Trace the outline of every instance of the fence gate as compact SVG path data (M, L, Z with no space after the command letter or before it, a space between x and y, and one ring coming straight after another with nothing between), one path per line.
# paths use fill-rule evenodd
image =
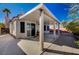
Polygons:
M1 34L5 34L9 33L9 28L1 28Z

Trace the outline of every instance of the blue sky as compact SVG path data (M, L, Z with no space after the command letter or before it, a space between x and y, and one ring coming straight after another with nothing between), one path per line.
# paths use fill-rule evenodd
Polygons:
M16 16L16 15L21 13L25 13L33 8L39 4L37 3L15 3L11 4L13 3L9 3L5 4L7 3L3 3L1 4L0 2L0 21L1 23L4 19L4 13L1 11L5 8L11 9L9 10L11 11L10 18L14 17L12 16ZM65 3L66 4L62 3L64 4L58 3L45 3L45 7L46 5L48 9L61 21L64 20L68 21L66 20L71 20L67 18L68 14L68 11L69 5L68 5Z

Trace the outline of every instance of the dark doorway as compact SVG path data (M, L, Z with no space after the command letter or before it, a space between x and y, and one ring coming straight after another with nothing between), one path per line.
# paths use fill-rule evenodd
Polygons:
M46 31L46 25L44 25L44 31Z
M31 36L35 36L35 24L31 23Z
M20 22L20 31L21 33L25 33L25 22Z

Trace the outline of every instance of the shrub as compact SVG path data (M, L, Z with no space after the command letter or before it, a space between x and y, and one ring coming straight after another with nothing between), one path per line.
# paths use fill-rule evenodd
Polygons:
M79 22L78 22L73 21L69 23L66 27L66 29L77 35L79 35Z
M0 23L0 28L4 28L6 26L2 23Z

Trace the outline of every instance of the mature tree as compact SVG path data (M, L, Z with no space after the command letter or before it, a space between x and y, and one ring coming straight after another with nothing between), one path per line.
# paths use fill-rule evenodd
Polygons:
M8 18L10 13L11 13L9 9L5 8L4 10L3 8L3 11L6 15Z
M3 9L3 13L5 13L5 27L8 28L9 26L9 15L11 12L9 9L5 8Z

